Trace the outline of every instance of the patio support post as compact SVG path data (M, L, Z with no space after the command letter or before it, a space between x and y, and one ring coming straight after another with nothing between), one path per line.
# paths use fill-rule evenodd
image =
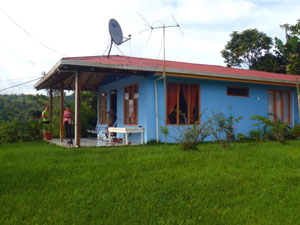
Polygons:
M75 72L75 145L76 147L80 147L80 144L81 128L80 109L80 90L81 92L80 76L78 72Z
M63 142L64 134L63 119L64 113L63 109L64 101L64 96L63 83L61 83L60 94L60 142Z
M50 122L51 120L50 127L50 132L52 138L52 130L53 124L51 123L53 123L52 119L53 111L53 90L54 89L50 88L49 95L50 98L49 99L50 101L49 108Z

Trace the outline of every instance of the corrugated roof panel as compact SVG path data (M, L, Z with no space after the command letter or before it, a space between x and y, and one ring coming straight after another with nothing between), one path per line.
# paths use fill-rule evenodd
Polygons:
M232 68L221 66L200 64L181 62L170 61L166 61L166 67L172 69L184 70L189 71L195 71L220 74L229 75L235 75L238 77L244 77L263 78L272 80L295 81L295 76L293 75L282 74L267 72L251 70L246 70L242 69ZM163 60L152 59L131 57L123 56L117 56L113 55L108 58L105 56L98 56L78 57L74 57L62 58L65 60L79 61L83 61L93 63L114 64L123 65L144 67L163 68Z

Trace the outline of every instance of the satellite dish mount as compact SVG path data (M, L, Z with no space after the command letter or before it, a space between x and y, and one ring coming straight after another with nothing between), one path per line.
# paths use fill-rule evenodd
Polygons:
M113 45L113 44L120 45L125 42L131 39L131 35L128 35L128 38L124 37L123 36L122 30L119 24L116 20L112 18L109 22L109 32L111 37L111 41L108 54L108 59Z

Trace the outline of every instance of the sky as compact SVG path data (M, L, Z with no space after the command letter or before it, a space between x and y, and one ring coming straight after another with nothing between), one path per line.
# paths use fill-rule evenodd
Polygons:
M220 52L230 39L230 34L234 31L242 32L243 30L256 28L273 38L277 37L284 40L284 32L278 25L287 23L295 24L300 17L300 0L126 0L53 0L49 1L33 0L0 0L0 90L41 77L42 71L47 72L63 57L103 55L110 42L108 23L111 18L116 19L122 28L124 37L132 35L131 40L119 46L121 53L117 48L113 47L111 54L158 59L164 58L161 50L163 33L161 29L154 29L149 39L150 31L142 32L147 29L146 23L139 14L150 24L154 26L169 25L176 25L171 15L173 15L183 31L183 36L178 28L166 28L166 60L226 66ZM0 94L44 94L44 91L36 91L33 87L36 81L0 92Z

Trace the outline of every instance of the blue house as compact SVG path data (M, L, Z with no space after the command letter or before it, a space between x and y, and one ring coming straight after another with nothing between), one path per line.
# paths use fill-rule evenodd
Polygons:
M115 112L118 122L116 127L139 127L144 128L144 142L155 140L164 141L164 137L160 130L160 126L167 126L172 136L176 136L179 128L191 125L200 120L200 114L203 113L201 120L208 118L212 112L218 112L229 113L228 107L231 106L233 115L243 117L237 128L237 132L246 133L253 128L253 121L249 118L252 114L266 116L275 121L279 119L291 125L299 123L299 111L297 101L297 94L294 75L278 74L267 72L237 69L218 66L169 61L164 62L159 60L121 56L95 56L91 57L79 57L63 58L34 86L38 89L44 89L75 90L77 104L75 108L80 109L80 91L95 91L99 93L98 104L98 126L105 127L108 122L108 112ZM140 138L139 134L129 134L129 142L138 142ZM75 126L80 126L80 116L76 116ZM80 132L75 128L75 137L80 138ZM175 138L169 137L168 142L175 142ZM81 114L79 109L76 114Z

